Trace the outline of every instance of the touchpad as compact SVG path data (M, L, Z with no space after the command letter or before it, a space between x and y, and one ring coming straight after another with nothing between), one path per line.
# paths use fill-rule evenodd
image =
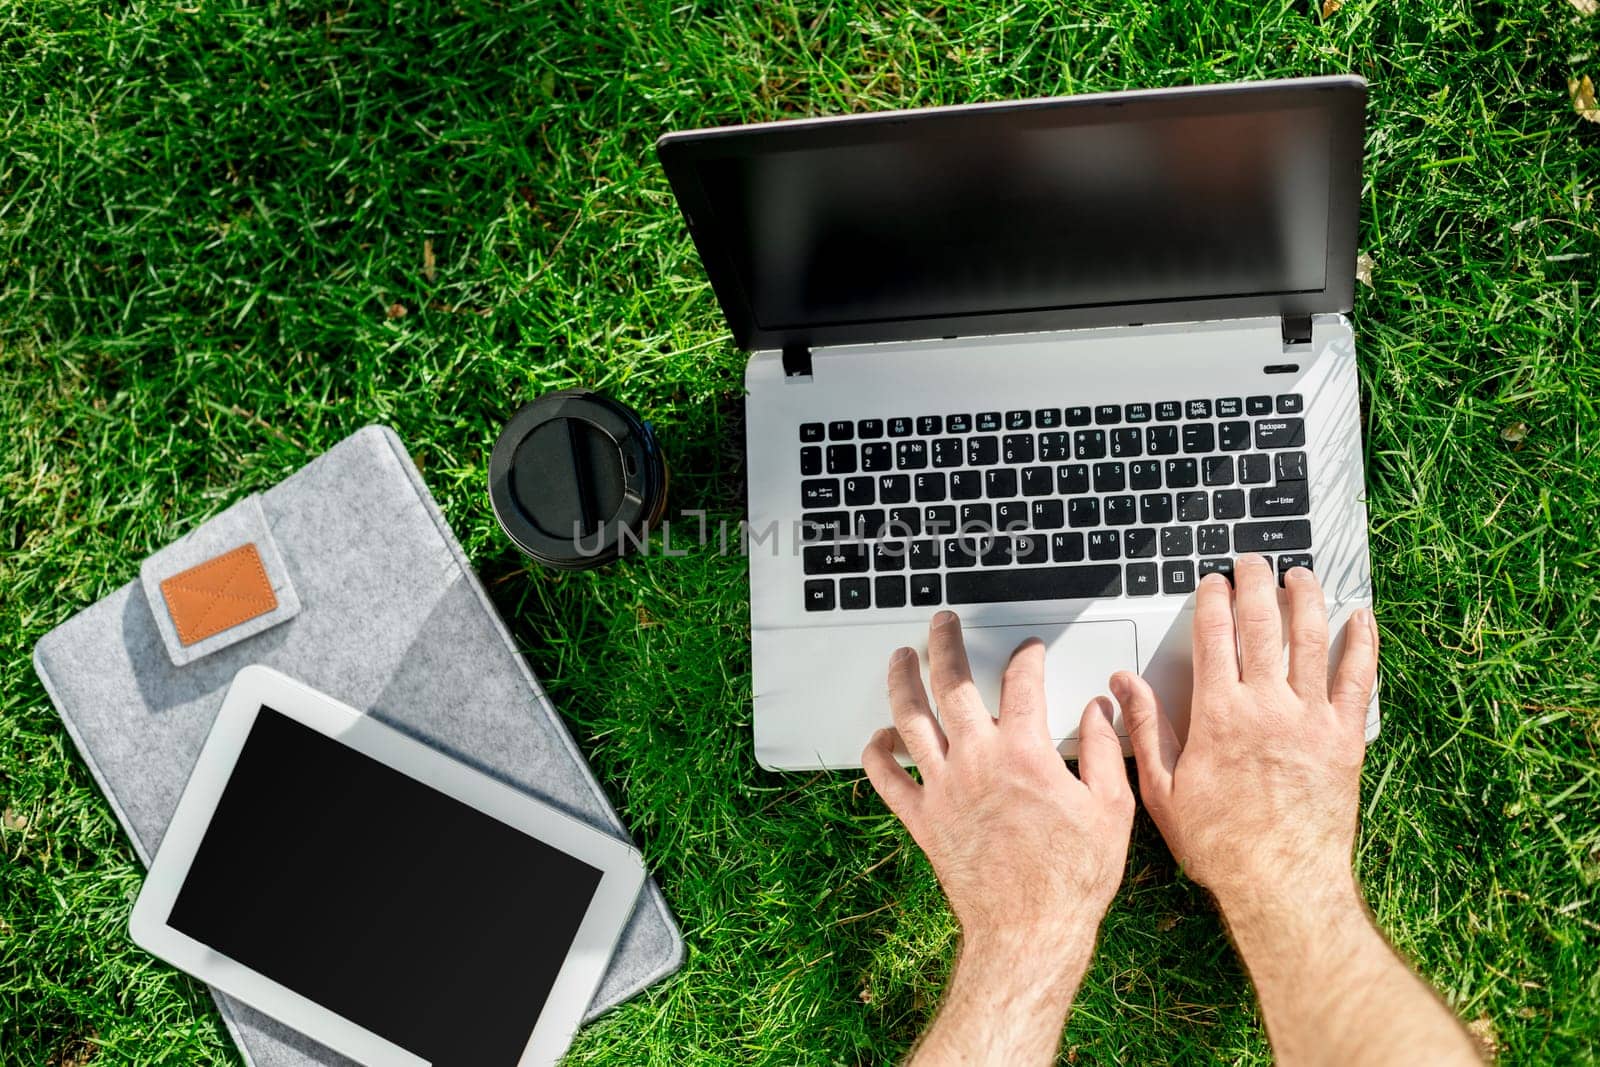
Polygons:
M1109 695L1108 678L1118 670L1137 670L1136 626L1129 619L1061 624L963 627L963 633L973 679L990 713L999 713L1001 677L1012 652L1026 639L1037 636L1046 645L1045 688L1052 738L1057 741L1076 736L1086 703L1098 695ZM926 677L926 641L924 637L922 650ZM1119 709L1117 722L1118 732L1123 732Z

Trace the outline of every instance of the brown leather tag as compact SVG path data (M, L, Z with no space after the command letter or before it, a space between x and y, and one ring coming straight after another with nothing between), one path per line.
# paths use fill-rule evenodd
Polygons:
M247 543L160 582L160 588L182 645L187 646L275 609L278 603L254 543Z

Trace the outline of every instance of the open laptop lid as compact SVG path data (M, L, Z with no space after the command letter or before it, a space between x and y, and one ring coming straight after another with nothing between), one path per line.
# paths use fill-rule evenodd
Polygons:
M1366 82L1356 76L1341 76L1105 94L858 115L669 133L656 147L734 337L745 349L787 348L1163 322L1348 311L1352 307Z

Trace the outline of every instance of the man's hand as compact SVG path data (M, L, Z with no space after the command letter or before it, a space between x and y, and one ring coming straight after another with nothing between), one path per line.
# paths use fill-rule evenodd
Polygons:
M878 732L862 755L871 783L928 856L963 930L962 948L944 1008L916 1051L915 1062L1046 1063L1052 1061L1071 999L1089 962L1098 925L1121 880L1132 823L1133 801L1108 700L1096 700L1083 712L1079 778L1070 772L1050 739L1044 688L1044 645L1032 639L1015 650L1003 678L998 721L984 706L971 677L958 619L948 610L935 615L929 631L930 678L940 717L932 714L915 650L900 648L890 660L888 683L895 729ZM923 777L918 785L894 758L898 738Z
M1126 671L1112 677L1112 689L1122 705L1138 763L1143 800L1186 873L1213 891L1255 984L1277 1060L1283 1064L1477 1064L1478 1058L1468 1035L1435 995L1397 958L1370 921L1355 882L1352 866L1366 712L1375 680L1378 638L1370 611L1358 611L1347 624L1343 659L1329 682L1327 614L1320 584L1308 569L1287 571L1289 654L1285 671L1278 593L1272 567L1260 556L1243 556L1235 562L1236 592L1222 576L1207 576L1199 585L1193 624L1194 688L1187 739L1181 746L1146 682Z

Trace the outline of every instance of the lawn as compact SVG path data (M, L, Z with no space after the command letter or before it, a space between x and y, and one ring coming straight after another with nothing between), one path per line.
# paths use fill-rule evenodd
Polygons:
M574 575L538 570L495 527L484 488L496 427L525 398L582 383L631 401L653 420L673 461L674 504L734 522L743 509L741 366L650 146L660 131L710 124L1132 87L1355 71L1372 82L1360 247L1376 264L1356 300L1386 721L1365 770L1359 868L1380 924L1507 1064L1600 1062L1600 287L1600 127L1574 112L1568 78L1600 75L1600 21L1572 1L1348 0L1344 5L1210 0L800 7L787 3L276 3L104 4L15 1L0 7L0 1055L4 1065L239 1062L204 988L135 950L124 929L142 870L34 676L28 655L45 631L136 575L141 557L372 421L396 428L665 889L689 944L684 970L581 1033L571 1063L868 1064L893 1060L930 1018L956 942L932 871L859 775L763 773L751 756L747 592L742 561L707 549ZM1127 874L1065 1036L1064 1063L1267 1063L1251 991L1205 893L1181 878L1149 820L1140 816Z

